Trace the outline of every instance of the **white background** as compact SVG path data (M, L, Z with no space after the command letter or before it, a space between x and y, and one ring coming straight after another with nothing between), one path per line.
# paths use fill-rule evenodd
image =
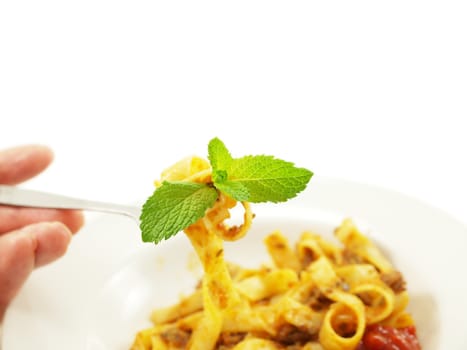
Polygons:
M152 192L152 182L166 166L184 156L193 154L206 155L206 143L214 136L221 137L235 156L261 153L272 154L313 170L318 175L337 177L384 186L421 199L467 223L466 117L467 113L467 8L466 2L439 1L344 1L282 1L182 2L81 0L77 1L0 1L0 148L26 143L42 143L52 147L57 157L48 172L26 185L31 188L100 200L127 202L146 197Z

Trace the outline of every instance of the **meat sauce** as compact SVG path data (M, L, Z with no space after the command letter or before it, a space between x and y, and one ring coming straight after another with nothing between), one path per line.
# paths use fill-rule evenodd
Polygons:
M414 326L402 328L396 328L378 325L372 325L367 328L360 344L357 350L422 350L416 334L416 330Z

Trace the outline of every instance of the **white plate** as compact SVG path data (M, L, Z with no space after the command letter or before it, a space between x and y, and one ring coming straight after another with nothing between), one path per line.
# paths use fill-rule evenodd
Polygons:
M176 301L182 293L191 291L200 275L200 271L190 247L182 234L157 246L141 243L139 231L134 223L127 219L113 216L102 216L85 227L75 239L66 257L57 263L36 271L8 310L4 325L3 350L56 349L81 350L128 349L136 331L149 325L148 317L152 308ZM226 259L253 267L269 260L261 242L264 235L278 228L293 239L305 229L313 229L328 237L343 217L352 217L363 231L376 241L405 275L412 301L410 308L417 322L419 335L425 350L436 350L440 349L467 350L467 335L464 328L467 323L467 281L463 270L467 263L467 229L445 213L406 196L381 188L337 180L313 178L308 190L289 202L275 205L254 205L256 216L252 230L245 239L226 245Z

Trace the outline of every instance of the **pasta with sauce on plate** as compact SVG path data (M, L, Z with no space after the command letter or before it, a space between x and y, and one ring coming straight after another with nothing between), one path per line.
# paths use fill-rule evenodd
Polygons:
M421 349L416 336L413 319L406 310L409 298L403 277L373 243L361 233L350 219L346 219L334 232L340 245L330 242L313 232L304 232L294 246L280 231L269 233L264 242L275 266L246 269L224 261L223 240L236 240L246 234L251 225L253 217L249 203L242 202L244 210L243 224L229 227L224 221L230 217L230 210L238 203L222 192L213 207L207 210L205 216L184 230L203 265L204 275L202 282L194 292L175 305L153 311L151 315L153 327L141 331L136 335L131 350L183 349L198 350L257 350L261 349L316 350L369 350L386 349L417 350ZM165 180L178 181L188 180L204 183L211 181L210 164L202 158L192 157L183 160L163 172L160 183Z

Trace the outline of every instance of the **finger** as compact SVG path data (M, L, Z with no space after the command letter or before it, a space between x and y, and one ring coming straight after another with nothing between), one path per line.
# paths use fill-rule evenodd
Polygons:
M51 150L45 146L33 145L29 145L27 146L22 146L0 151L0 184L8 184L12 185L17 184L33 177L43 171L51 162L53 158L53 154Z
M81 228L84 222L82 211L70 210L42 209L5 206L0 206L0 234L15 230L34 223L43 222L50 222L54 221L61 222L67 226L71 232L75 233Z
M28 226L16 231L11 232L0 237L0 321L7 306L18 292L30 274L34 267L42 266L62 256L66 251L72 235L66 226L60 223L40 223Z

